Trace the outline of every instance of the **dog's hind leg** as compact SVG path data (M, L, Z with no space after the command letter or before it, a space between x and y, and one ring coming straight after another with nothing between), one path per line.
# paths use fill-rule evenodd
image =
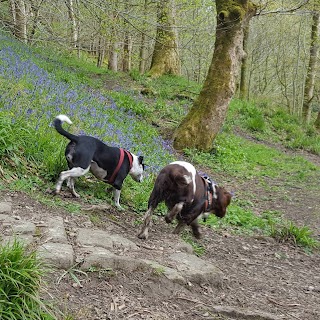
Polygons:
M64 171L61 172L57 183L55 189L55 194L58 194L61 190L62 185L64 180L68 179L69 178L74 178L79 177L86 174L88 171L89 173L90 165L88 168L84 169L80 167L73 167L72 169Z
M139 238L142 239L148 239L148 230L150 226L152 221L151 220L154 209L153 207L150 207L147 211L144 217L144 220L143 225L139 234L138 235Z
M144 220L143 225L140 232L137 236L141 239L148 239L148 230L152 222L151 218L154 211L158 205L159 203L163 201L161 189L160 190L156 183L149 198L148 203L148 209L144 217Z

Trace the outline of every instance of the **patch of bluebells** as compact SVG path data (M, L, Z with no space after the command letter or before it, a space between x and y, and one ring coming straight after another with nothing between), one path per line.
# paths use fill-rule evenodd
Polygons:
M0 82L6 85L0 87L0 111L9 113L13 123L19 117L25 117L34 123L34 128L45 128L45 132L52 135L53 131L47 129L51 124L54 117L61 113L68 115L82 131L76 133L92 135L113 146L122 147L139 155L144 155L150 172L156 172L175 158L172 146L170 142L162 139L153 129L146 126L130 111L126 111L118 107L115 101L100 92L81 85L68 83L57 80L55 76L37 65L33 60L34 56L30 49L6 37L0 33Z

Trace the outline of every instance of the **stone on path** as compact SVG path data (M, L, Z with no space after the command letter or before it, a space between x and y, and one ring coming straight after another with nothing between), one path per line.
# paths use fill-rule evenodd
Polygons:
M101 230L89 229L79 229L78 234L77 241L79 245L86 247L101 247L107 249L117 248L121 248L129 250L137 250L138 246L134 242L119 235L109 233Z
M194 255L182 252L172 254L169 258L175 262L177 270L185 277L190 281L200 284L203 283L208 282L218 287L222 286L223 276L222 272L216 267L212 264L206 261L201 259Z
M74 253L73 248L72 246L68 244L56 243L46 243L42 245L38 248L38 250L39 256L45 260L45 262L57 268L66 269L68 269L74 265Z
M56 243L60 243L67 244L68 242L67 235L65 230L63 218L61 217L53 217L48 220L48 227L46 231L46 235L45 239L48 241Z
M12 210L12 203L8 201L4 201L6 202L0 202L0 213L10 213Z
M106 249L101 247L93 247L91 248L87 248L82 267L84 270L88 270L91 267L95 267L104 269L119 270L123 270L127 272L132 272L139 268L143 268L145 264L144 264L142 260L125 256L121 256L117 255Z

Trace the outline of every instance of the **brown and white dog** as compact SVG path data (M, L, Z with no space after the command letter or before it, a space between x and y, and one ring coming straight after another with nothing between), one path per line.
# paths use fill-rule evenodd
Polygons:
M160 202L164 201L169 211L165 218L166 223L171 223L177 217L178 223L174 231L177 235L186 224L191 226L192 232L196 238L200 238L199 226L197 220L202 216L207 217L211 212L222 219L226 213L226 209L231 200L232 195L223 188L213 183L210 178L201 176L192 164L182 161L177 161L171 163L162 169L157 177L153 190L149 198L148 205L148 209L145 215L143 225L138 237L144 239L148 239L148 229L151 223L151 217L153 212Z

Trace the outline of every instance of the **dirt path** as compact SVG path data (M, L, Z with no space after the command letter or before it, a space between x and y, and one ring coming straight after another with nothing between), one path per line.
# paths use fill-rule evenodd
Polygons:
M299 248L286 244L280 244L269 238L260 238L232 235L227 230L218 232L208 228L203 228L203 239L196 243L206 249L201 258L214 264L223 273L222 282L219 286L204 281L200 284L190 283L183 285L168 280L161 272L138 270L132 273L116 270L100 269L88 271L84 274L77 271L77 267L67 273L61 270L53 272L48 279L49 290L46 296L74 319L187 319L288 319L315 320L320 319L320 253L309 255ZM141 254L147 258L162 259L168 250L176 250L177 237L171 234L174 226L165 224L162 218L158 218L151 231L149 240L143 241L135 237L138 230L135 226L138 215L128 212L118 212L111 208L107 211L94 213L99 217L99 225L91 228L112 231L128 238L142 248ZM60 216L67 222L68 228L71 232L79 228L88 226L88 211L83 211L78 215L72 215L61 209L46 207L23 193L2 191L2 196L11 196L13 205L13 215L39 222L47 217ZM72 278L72 274L81 281L81 286Z

